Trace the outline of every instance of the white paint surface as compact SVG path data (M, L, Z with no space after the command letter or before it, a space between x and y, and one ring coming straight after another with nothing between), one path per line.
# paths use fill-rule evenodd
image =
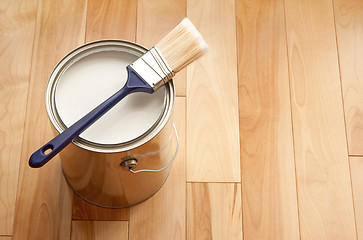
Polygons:
M124 52L110 51L92 54L83 58L72 65L60 78L55 94L55 101L57 110L62 120L68 127L92 110L124 86L127 78L126 66L139 58ZM80 136L89 141L102 144L116 144L126 142L135 139L144 133L156 123L163 110L165 92L165 88L163 87L152 94L142 93L134 93L126 97L112 109L81 134Z

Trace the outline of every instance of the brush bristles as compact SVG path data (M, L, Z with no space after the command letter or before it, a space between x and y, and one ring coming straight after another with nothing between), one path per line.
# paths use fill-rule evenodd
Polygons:
M190 21L190 20L186 18L180 23L159 42L154 46L159 49L166 61L169 65L173 71L175 73L179 72L184 67L192 62L205 53L208 49L208 47L201 35Z

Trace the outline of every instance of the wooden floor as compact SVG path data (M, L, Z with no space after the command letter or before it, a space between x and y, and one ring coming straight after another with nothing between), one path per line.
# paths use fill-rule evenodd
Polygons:
M314 239L318 240L363 239L363 0L120 0L0 0L0 240L49 239L166 239L246 239ZM104 209L89 204L73 195L62 174L58 157L40 169L30 169L27 162L30 154L54 135L44 107L44 94L48 76L55 65L67 52L86 42L111 38L131 40L150 48L184 17L189 17L206 39L211 50L202 58L175 77L177 95L174 120L180 134L181 148L166 184L154 197L129 209Z

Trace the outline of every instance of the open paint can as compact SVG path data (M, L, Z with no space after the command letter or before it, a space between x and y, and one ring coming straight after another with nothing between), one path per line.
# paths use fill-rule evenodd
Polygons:
M172 164L177 154L179 142L176 130L172 120L172 113L175 97L173 81L169 82L152 94L142 93L134 93L128 96L86 130L67 147L59 153L64 175L67 181L76 194L88 201L99 206L116 208L134 205L147 199L157 192L166 180ZM101 103L118 90L125 84L127 77L126 67L144 54L148 50L143 47L134 43L118 40L102 40L86 44L72 51L59 62L49 77L46 93L46 106L49 118L56 130L60 133Z

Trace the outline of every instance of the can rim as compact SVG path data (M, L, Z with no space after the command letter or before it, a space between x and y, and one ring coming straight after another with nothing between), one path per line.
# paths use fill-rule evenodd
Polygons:
M54 68L49 76L45 94L45 103L48 116L54 128L60 133L64 131L66 127L57 111L55 103L55 92L59 79L70 66L78 60L88 55L99 52L106 49L126 52L140 57L149 50L148 49L138 44L129 41L114 39L105 39L87 43L80 46L71 51L60 60ZM75 138L72 142L77 146L90 151L105 153L109 153L122 152L130 150L140 146L148 142L156 136L164 127L171 117L175 99L175 94L173 81L169 81L165 86L165 95L163 111L158 119L150 129L135 139L125 142L117 144L102 144L93 142L80 137Z

